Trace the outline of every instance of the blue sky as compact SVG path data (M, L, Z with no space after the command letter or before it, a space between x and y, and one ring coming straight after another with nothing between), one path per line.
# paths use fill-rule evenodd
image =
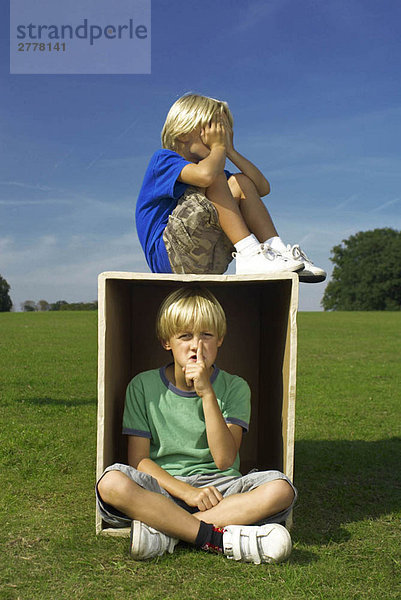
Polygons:
M394 0L202 0L152 0L152 75L9 75L9 15L7 1L0 4L0 273L11 284L11 297L17 309L23 300L91 301L97 297L97 273L114 270L149 272L136 236L134 213L136 199L150 155L160 146L160 132L170 105L185 92L192 91L227 100L234 116L236 148L256 163L268 178L273 191L265 200L284 242L300 243L315 262L331 272L330 249L357 231L389 226L401 230L400 165L400 36L401 4ZM300 310L318 310L326 283L300 286Z

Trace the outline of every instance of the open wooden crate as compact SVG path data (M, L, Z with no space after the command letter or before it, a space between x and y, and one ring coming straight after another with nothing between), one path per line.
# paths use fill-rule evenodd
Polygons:
M279 469L292 479L293 473L297 336L296 323L298 300L298 279L297 274L263 275L181 275L117 272L106 272L99 275L99 314L97 479L107 466L115 462L127 462L127 438L121 434L125 392L128 383L138 373L168 363L170 356L161 346L155 335L155 322L158 308L165 296L175 289L187 285L203 285L211 290L221 303L227 316L228 331L217 358L217 365L224 370L241 376L249 383L252 394L252 413L249 433L245 435L241 449L241 470L244 474L254 467L260 470ZM128 529L109 529L97 513L96 532L126 536Z

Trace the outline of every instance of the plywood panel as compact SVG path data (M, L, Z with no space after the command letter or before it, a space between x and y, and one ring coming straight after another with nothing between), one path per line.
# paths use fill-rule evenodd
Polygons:
M296 346L296 317L298 294L298 279L296 275L274 276L220 276L162 275L112 272L99 275L99 338L98 433L97 477L101 475L105 467L117 461L126 462L126 438L120 433L126 385L139 372L165 364L171 360L169 354L162 348L155 335L155 321L159 305L169 292L184 285L205 285L215 294L226 312L228 332L217 359L218 366L226 371L240 375L250 384L252 395L252 415L250 432L245 436L241 450L241 468L244 473L253 468L277 468L292 476L294 434ZM105 526L97 516L97 532L101 531Z

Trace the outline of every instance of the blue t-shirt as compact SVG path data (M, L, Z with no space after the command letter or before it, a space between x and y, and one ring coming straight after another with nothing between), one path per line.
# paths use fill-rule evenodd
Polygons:
M183 195L189 185L178 181L178 177L185 166L191 163L174 151L166 149L160 149L155 152L151 158L144 177L137 201L135 217L138 236L148 264L153 273L172 273L171 268L163 238L163 232L167 224L169 216L173 211L177 204L178 199ZM232 174L225 171L227 178Z
M152 272L157 273L171 273L171 269L167 254L162 237L170 215L176 206L178 198L183 195L188 185L177 180L183 168L191 163L175 152L167 149L161 149L154 153L148 165L137 201L136 210L136 225L139 239L145 254L147 262Z

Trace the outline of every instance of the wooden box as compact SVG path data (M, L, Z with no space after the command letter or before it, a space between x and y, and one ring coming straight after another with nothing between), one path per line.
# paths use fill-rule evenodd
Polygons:
M125 391L130 380L138 373L167 363L170 357L157 340L155 333L155 321L158 308L165 296L173 290L184 285L203 285L211 290L221 303L226 313L228 332L217 358L217 365L227 371L241 376L249 383L252 393L252 411L250 431L245 435L241 449L241 470L244 474L254 467L260 470L279 469L292 479L293 471L297 338L296 323L298 300L298 279L297 274L263 275L180 275L118 272L106 272L99 275L98 425L97 446L97 479L101 476L104 468L115 462L127 462L127 439L121 434ZM127 530L108 529L97 513L96 532L125 535Z

